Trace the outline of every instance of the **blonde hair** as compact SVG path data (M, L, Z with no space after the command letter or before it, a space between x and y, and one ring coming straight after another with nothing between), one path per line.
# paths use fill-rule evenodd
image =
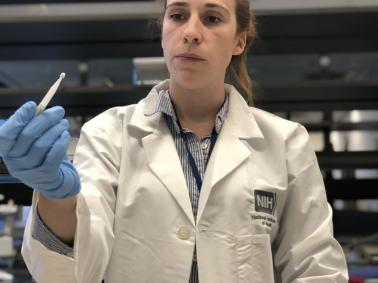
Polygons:
M235 9L236 13L237 29L237 34L245 32L246 36L246 44L242 54L233 56L229 65L226 70L226 75L225 82L233 85L243 97L249 105L253 105L252 92L253 84L248 74L247 55L249 49L257 35L255 18L253 14L250 10L249 0L236 0L236 5ZM163 12L158 19L155 20L161 33L166 7L166 0L163 0L164 6Z

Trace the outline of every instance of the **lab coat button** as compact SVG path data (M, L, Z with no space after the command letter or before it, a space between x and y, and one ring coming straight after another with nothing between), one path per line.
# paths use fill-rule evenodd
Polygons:
M178 237L183 240L186 240L190 238L191 234L189 228L185 226L183 226L179 228L178 233Z

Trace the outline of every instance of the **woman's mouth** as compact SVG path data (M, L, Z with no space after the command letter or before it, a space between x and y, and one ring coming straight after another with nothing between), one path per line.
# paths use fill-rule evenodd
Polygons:
M196 62L205 61L202 59L200 59L188 57L177 56L179 57L176 57L182 61L187 62Z
M184 54L180 54L176 56L179 59L183 61L195 62L204 61L206 60L198 55L190 53L182 53Z

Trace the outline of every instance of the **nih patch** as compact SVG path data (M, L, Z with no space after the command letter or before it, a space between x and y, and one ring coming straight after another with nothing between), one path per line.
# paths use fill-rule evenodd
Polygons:
M276 193L269 192L260 190L256 190L254 191L255 201L255 211L258 212L262 212L274 215L274 214L276 207Z

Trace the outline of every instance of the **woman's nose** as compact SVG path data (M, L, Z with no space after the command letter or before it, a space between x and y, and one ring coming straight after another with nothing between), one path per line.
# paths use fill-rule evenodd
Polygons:
M202 40L202 31L201 22L198 18L194 17L192 17L187 21L183 36L184 38L184 42L190 44L199 44Z

